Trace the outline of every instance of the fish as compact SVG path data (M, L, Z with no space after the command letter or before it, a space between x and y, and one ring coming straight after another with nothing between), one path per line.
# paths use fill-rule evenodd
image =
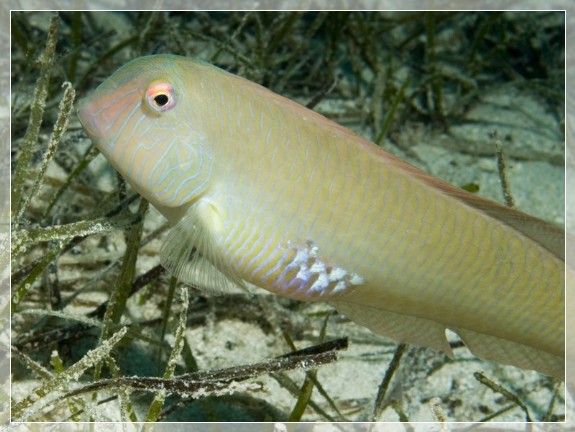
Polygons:
M447 328L456 333L475 356L564 379L565 373L565 244L564 229L468 192L433 177L329 119L255 83L200 60L169 54L138 57L120 68L78 103L78 116L88 136L125 180L164 215L172 226L160 251L160 263L182 281L216 294L237 286L262 288L275 294L303 301L326 301L352 320L378 334L400 342L437 349L453 357L446 335Z

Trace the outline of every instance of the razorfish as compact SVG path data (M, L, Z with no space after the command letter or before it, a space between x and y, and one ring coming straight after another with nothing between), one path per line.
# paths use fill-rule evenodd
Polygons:
M327 301L345 315L374 332L407 343L435 348L452 356L445 329L454 330L476 356L564 378L564 231L553 225L456 188L417 169L343 127L310 110L263 87L204 62L174 55L156 55L138 58L119 69L79 104L78 115L91 140L134 189L153 204L173 225L160 251L161 264L184 282L215 292L234 286L254 285L283 296L306 301Z

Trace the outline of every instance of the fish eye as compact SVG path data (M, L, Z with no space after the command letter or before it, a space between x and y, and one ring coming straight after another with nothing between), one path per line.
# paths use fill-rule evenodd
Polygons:
M172 85L166 82L153 82L148 88L146 95L146 102L151 109L157 112L163 112L173 108L176 104L175 94Z

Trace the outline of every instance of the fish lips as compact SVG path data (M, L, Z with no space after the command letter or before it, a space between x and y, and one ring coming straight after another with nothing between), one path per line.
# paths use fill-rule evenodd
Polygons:
M95 114L96 112L93 101L90 97L85 97L87 98L80 99L77 104L77 114L79 119L87 134L92 140L97 141L102 138L102 126L101 121L98 121L98 116Z

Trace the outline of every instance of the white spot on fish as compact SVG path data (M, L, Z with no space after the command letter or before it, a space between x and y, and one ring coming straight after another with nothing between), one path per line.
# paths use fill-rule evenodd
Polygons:
M346 276L347 272L341 268L335 267L337 268L333 268L329 276L329 280L332 281L338 281L342 279Z
M326 273L324 272L325 273L320 273L317 279L312 285L309 290L313 292L317 291L321 291L320 292L324 290L328 287L329 283L329 279Z
M343 281L338 281L333 291L334 293L338 293L345 290L347 287L346 283Z
M326 271L326 265L322 262L318 260L315 260L310 269L311 272L313 273L317 273L324 274Z
M305 246L298 245L291 241L287 243L286 252L281 260L281 265L283 269L277 280L278 286L283 290L291 290L295 288L298 291L308 291L319 295L333 293L338 293L343 291L352 286L357 286L365 283L365 279L356 273L352 273L339 266L327 264L319 256L320 252L317 245L311 241L307 241ZM294 277L295 269L297 272Z
M366 282L365 281L365 280L357 274L353 273L351 276L350 283L353 285L360 285Z

